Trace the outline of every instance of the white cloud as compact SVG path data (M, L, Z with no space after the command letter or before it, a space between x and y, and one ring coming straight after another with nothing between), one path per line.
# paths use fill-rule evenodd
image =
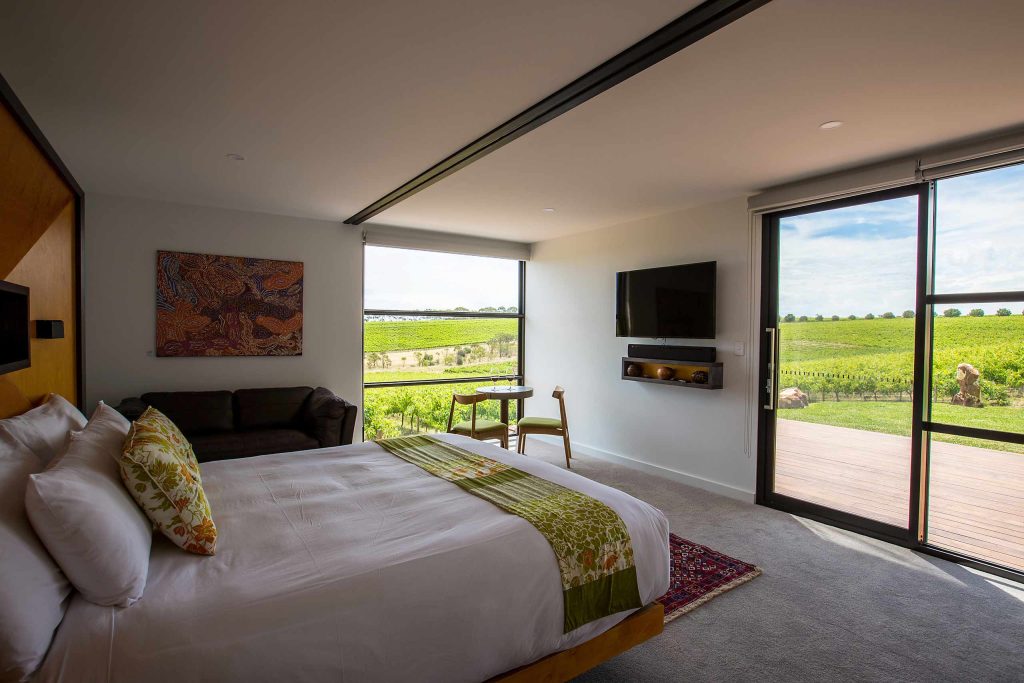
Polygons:
M895 312L915 308L917 198L911 197L821 212L783 219L780 243L780 314L840 316ZM936 224L936 292L1024 291L1024 165L937 181ZM960 305L963 309L979 307L991 314L1004 305L1019 314L1024 304Z

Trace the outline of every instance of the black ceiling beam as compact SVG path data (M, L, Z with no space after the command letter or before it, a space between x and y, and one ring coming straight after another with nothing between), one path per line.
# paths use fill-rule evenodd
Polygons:
M347 219L344 223L357 225L460 169L474 162L649 67L678 52L762 6L771 0L708 0L507 121L428 169Z

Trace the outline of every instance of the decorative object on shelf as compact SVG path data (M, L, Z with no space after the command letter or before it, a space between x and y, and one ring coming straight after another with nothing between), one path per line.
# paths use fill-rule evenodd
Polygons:
M627 381L660 384L664 386L671 386L702 390L719 390L723 388L723 362L691 361L678 362L655 358L626 356L621 358L621 379ZM705 376L703 382L696 381L701 375Z
M160 357L233 356L302 356L304 263L285 261L163 251L157 251L157 296L156 355Z
M36 334L36 338L41 339L63 339L65 336L63 320L35 320Z

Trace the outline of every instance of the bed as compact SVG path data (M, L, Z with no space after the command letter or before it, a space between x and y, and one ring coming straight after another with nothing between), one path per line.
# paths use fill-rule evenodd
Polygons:
M155 536L144 598L129 608L101 607L75 594L35 681L287 680L292 681L482 681L516 672L533 662L552 662L552 653L568 650L577 659L598 660L629 646L629 611L610 615L564 634L561 586L555 558L546 540L530 524L394 456L374 443L203 464L203 481L220 533L215 557L186 554L166 540ZM440 435L440 439L594 497L611 507L626 524L633 546L642 603L651 604L669 588L668 523L662 512L622 492L548 464L460 436ZM632 616L633 624L652 624L657 615L647 608ZM566 670L556 656L546 675L556 679Z

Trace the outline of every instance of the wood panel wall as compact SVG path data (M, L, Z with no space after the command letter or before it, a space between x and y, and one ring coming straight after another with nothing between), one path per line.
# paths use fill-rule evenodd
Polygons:
M0 256L0 279L30 287L30 320L63 320L66 337L57 340L35 339L32 324L31 367L0 376L4 391L9 393L12 386L34 404L51 392L60 394L73 403L79 403L78 314L78 229L75 194L9 108L4 104L0 109Z

